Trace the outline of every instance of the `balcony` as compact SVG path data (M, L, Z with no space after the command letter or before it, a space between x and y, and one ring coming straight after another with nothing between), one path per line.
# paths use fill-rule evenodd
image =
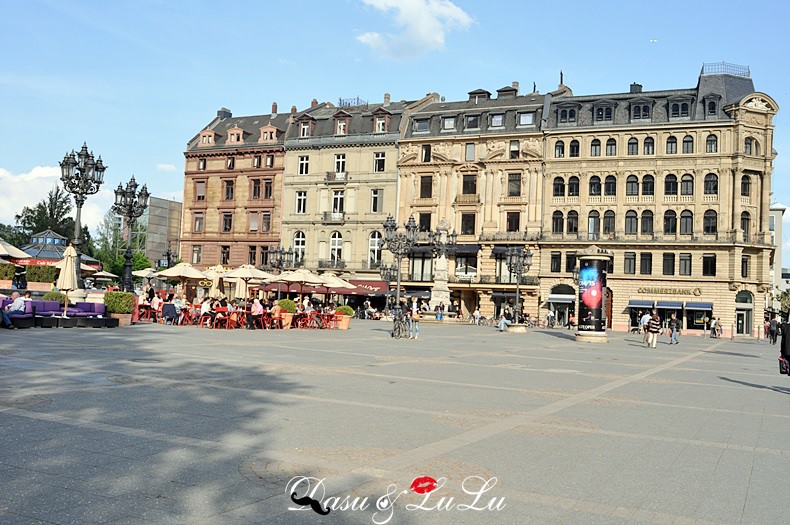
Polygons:
M573 241L611 243L669 242L681 243L708 244L712 243L721 244L735 244L770 245L770 240L761 234L757 234L745 236L743 232L737 231L709 233L696 232L688 234L655 232L651 233L627 233L623 231L618 231L607 233L591 233L587 232L571 233L558 233L544 232L540 238L545 241Z
M343 224L345 221L345 212L323 212L323 223L328 224Z
M345 183L348 179L348 172L325 172L325 183L337 183L341 184Z
M328 259L330 260L322 259L318 259L318 269L337 269L341 270L346 268L346 264L344 260L340 259Z
M527 232L521 231L515 232L493 232L481 233L478 239L481 242L504 241L522 241L537 240L540 235L532 234L527 234Z
M457 194L455 201L456 204L477 204L480 202L480 198L479 194Z
M418 198L413 200L412 206L416 206L414 207L421 206L419 207L426 206L435 206L436 204L436 199L432 198Z
M471 273L460 273L456 274L451 274L449 277L449 283L460 283L471 284L479 282L477 274Z
M718 194L704 194L703 197L703 202L716 202L720 199L719 198Z
M517 280L516 276L508 275L496 275L495 278L495 284L510 284L515 285ZM539 277L532 275L522 275L520 282L521 285L539 285Z

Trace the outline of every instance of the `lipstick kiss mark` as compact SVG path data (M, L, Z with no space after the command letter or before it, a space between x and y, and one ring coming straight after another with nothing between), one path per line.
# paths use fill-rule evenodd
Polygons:
M426 494L436 489L437 487L437 481L433 478L429 476L422 476L414 479L410 487L412 491L418 494Z

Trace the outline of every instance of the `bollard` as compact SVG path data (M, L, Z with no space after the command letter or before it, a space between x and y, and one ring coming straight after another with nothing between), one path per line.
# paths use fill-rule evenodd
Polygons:
M731 333L731 340L734 340L735 338L735 323L732 324Z

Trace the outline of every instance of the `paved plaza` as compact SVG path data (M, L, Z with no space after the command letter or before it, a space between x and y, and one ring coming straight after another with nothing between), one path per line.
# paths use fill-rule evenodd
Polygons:
M526 334L498 334L495 329L464 325L423 325L419 341L392 341L386 323L354 320L350 331L225 331L152 325L115 329L34 329L2 332L0 342L0 523L372 524L673 523L787 523L790 515L790 380L778 374L777 348L752 340L735 341L684 337L681 345L644 349L639 335L614 334L606 346L577 344L567 330L536 330ZM291 512L286 486L298 476L325 479L313 495L326 505L357 501L355 510L337 507L324 517L309 509ZM444 484L423 497L408 489L413 479L429 475ZM294 487L301 498L307 486L303 481ZM392 508L381 498L400 496Z

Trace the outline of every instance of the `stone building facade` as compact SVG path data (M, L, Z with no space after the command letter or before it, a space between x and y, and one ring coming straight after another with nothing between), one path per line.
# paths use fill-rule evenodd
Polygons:
M272 104L272 114L234 118L229 110L222 108L217 115L199 134L189 141L186 152L182 232L180 253L183 260L202 268L219 264L236 267L242 264L269 265L269 252L279 245L281 228L281 201L285 160L284 139L297 108L292 107L291 113L281 114L277 113L277 104Z
M483 315L491 316L497 314L504 301L515 297L516 277L510 273L503 255L509 245L528 246L534 253L534 266L522 280L521 290L526 311L537 312L537 264L540 259L537 243L541 230L540 200L542 179L543 141L540 125L546 100L540 93L519 94L517 83L497 90L496 96L482 89L469 92L467 101L444 102L436 95L431 102L413 113L401 141L398 165L400 171L399 216L401 224L413 215L419 226L418 244L401 269L406 289L418 292L433 287L434 262L427 244L427 233L443 223L458 234L456 254L450 256L448 267L451 296L466 316L479 305Z
M725 333L756 334L762 325L766 293L771 287L769 267L774 248L769 233L769 205L773 157L773 116L779 108L769 96L755 91L747 68L718 64L704 67L695 88L664 91L645 91L635 83L627 93L575 96L566 88L552 97L546 117L542 209L543 236L540 245L540 308L556 311L560 320L575 308L573 275L575 252L593 244L615 252L608 274L608 319L613 330L625 330L634 325L639 311L657 307L664 320L673 312L683 319L685 330L701 332L712 317L720 319Z

